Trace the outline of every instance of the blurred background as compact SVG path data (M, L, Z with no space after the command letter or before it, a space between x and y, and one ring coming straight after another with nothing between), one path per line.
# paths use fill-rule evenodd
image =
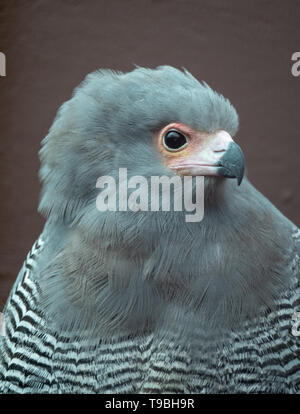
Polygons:
M296 0L248 0L89 0L0 0L0 51L7 55L6 77L0 77L0 183L1 187L0 220L0 311L25 257L42 228L45 221L37 212L40 187L38 176L39 163L38 154L41 139L46 135L60 104L69 98L74 87L90 72L98 68L109 68L126 71L132 70L135 65L153 67L164 64L187 68L193 74L230 99L240 115L240 129L236 140L243 148L246 158L249 179L266 196L294 223L300 226L299 127L300 77L294 77L291 72L293 52L300 51L300 2Z

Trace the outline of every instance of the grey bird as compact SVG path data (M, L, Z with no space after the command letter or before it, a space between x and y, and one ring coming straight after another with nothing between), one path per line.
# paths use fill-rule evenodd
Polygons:
M28 255L11 292L4 310L5 332L0 338L0 393L297 393L300 389L300 340L297 328L300 305L299 270L300 230L277 210L245 177L243 152L234 140L238 127L238 115L229 101L187 72L163 65L153 70L139 67L128 73L100 70L89 75L75 91L71 99L61 106L40 151L42 191L39 210L47 219L44 230ZM203 177L204 214L202 220L187 222L185 210L140 208L99 211L97 201L100 191L97 184L99 177L111 177L117 186L103 189L120 203L133 194L134 188L129 188L127 196L120 193L120 169L126 170L128 179L142 176L148 183L152 177L179 178L180 182L192 176L189 196L195 201L198 178ZM165 191L160 185L154 194L161 204Z

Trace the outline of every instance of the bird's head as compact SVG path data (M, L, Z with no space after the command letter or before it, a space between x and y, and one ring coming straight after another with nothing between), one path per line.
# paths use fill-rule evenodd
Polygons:
M183 175L214 177L213 183L217 182L219 177L236 178L240 185L244 172L244 158L241 149L233 140L238 127L238 115L228 100L211 89L207 84L198 82L189 72L178 70L169 66L163 66L155 69L136 68L133 72L125 73L106 71L98 71L88 75L84 82L76 89L73 97L62 106L43 144L41 155L42 164L41 177L44 183L44 188L40 209L47 214L51 212L66 217L67 210L74 212L77 206L91 202L96 193L95 184L99 176L108 175L116 177L119 168L127 168L129 175L137 175L147 177L162 175Z
M284 267L282 255L274 256L274 251L280 250L276 222L270 215L270 207L246 179L239 188L232 177L240 184L244 173L244 158L241 150L233 140L238 128L238 116L229 101L205 84L199 83L190 73L166 66L152 70L140 68L126 74L109 71L98 71L90 74L76 90L71 99L63 104L42 146L40 175L44 185L39 210L49 218L48 224L57 236L57 228L61 230L63 241L56 249L52 260L43 271L43 291L54 314L61 303L60 317L64 320L99 320L101 326L117 328L126 324L144 329L150 320L165 321L160 326L171 325L191 313L190 326L196 326L200 320L221 326L232 324L249 314L253 314L264 304L271 303L279 285L275 279ZM127 168L129 177L172 176L185 182L186 175L205 176L211 196L207 196L208 207L201 223L185 223L182 211L166 212L139 211L136 215L126 211L108 211L100 215L95 202L99 193L96 184L99 177L110 176L117 182L120 168Z

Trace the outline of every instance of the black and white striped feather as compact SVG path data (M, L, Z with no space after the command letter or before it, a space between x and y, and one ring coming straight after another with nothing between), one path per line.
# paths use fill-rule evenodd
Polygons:
M300 337L292 335L293 315L300 310L299 255L295 256L291 262L293 273L290 286L277 301L273 310L248 322L240 329L229 333L221 343L216 340L202 339L200 334L196 351L172 341L155 341L153 334L141 335L134 337L116 337L109 341L95 340L94 345L84 339L84 334L78 341L63 332L58 332L45 319L39 307L40 294L38 285L32 276L38 256L47 248L47 242L40 238L29 253L5 308L6 332L0 339L0 393L300 393ZM295 243L300 244L300 231L296 230L293 236Z

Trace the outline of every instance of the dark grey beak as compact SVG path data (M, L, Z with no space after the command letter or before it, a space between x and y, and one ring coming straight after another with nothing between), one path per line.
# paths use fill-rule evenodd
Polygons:
M217 168L217 174L224 177L231 178L237 178L238 185L240 185L242 181L244 175L245 167L245 161L243 153L240 147L235 142L231 142L228 148L224 154L216 164Z

